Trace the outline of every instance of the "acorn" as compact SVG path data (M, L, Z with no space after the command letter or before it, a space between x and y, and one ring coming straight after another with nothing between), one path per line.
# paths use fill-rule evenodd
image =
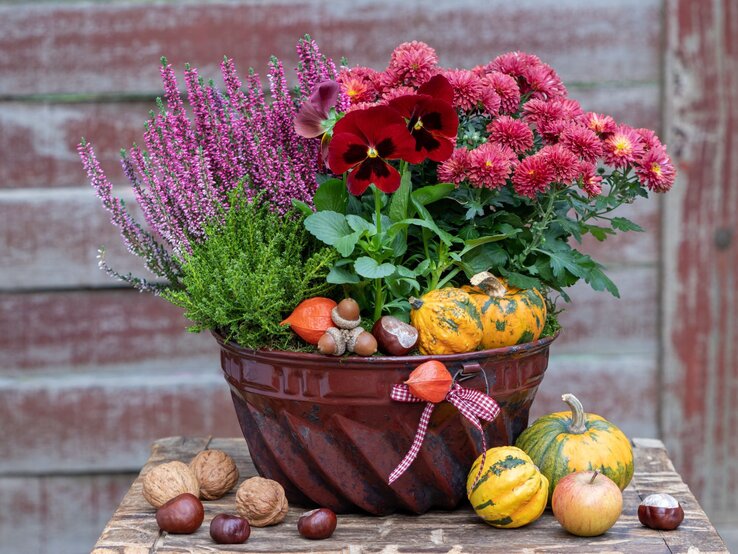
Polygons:
M317 347L319 352L326 355L340 356L346 353L347 341L343 333L340 329L333 327L329 327L319 340Z
M360 328L352 329L347 346L350 352L352 351L359 356L367 357L373 355L377 350L377 342L374 336L370 333Z
M346 298L339 303L331 312L331 317L337 328L349 330L357 328L361 324L360 309L358 304L353 298Z

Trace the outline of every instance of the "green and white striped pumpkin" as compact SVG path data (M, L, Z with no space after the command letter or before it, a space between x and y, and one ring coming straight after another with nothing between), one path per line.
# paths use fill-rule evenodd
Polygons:
M629 440L620 429L599 415L585 413L581 403L574 395L564 394L561 399L568 404L571 411L554 413L541 417L522 433L516 441L516 446L526 452L550 482L548 504L559 480L565 476L576 471L597 470L611 479L623 490L631 481L634 469L632 448Z

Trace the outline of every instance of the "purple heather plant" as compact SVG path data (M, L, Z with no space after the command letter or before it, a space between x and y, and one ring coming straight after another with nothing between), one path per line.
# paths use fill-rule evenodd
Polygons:
M158 112L151 112L143 137L143 147L135 145L128 152L122 151L122 165L150 231L145 230L129 213L121 199L113 196L112 186L99 164L92 145L83 140L77 149L91 183L119 231L129 251L143 259L148 270L167 282L163 285L113 271L106 263L101 249L101 268L142 290L157 292L165 287L180 287L181 257L191 252L191 245L203 241L207 224L222 222L229 207L229 194L240 186L249 200L257 199L281 214L288 213L295 199L311 206L317 186L316 178L320 169L320 144L297 135L293 124L299 106L310 94L317 83L338 77L334 62L321 54L316 43L307 36L296 45L300 64L297 69L299 85L295 94L289 89L282 62L272 57L267 77L272 102L266 101L262 81L254 71L250 71L243 86L231 59L225 58L220 67L226 90L220 92L212 81L206 84L195 69L186 65L185 82L192 118L188 117L172 67L163 57L161 72L165 100L157 99ZM348 106L348 99L341 97L338 104L344 109Z

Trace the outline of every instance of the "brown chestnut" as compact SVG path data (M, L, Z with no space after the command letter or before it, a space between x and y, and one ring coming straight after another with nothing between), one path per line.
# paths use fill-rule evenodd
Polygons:
M299 534L305 538L318 540L329 538L335 530L337 525L337 518L335 513L331 510L327 508L319 508L303 513L298 520L297 526Z
M404 322L393 316L383 316L375 322L371 332L376 339L380 351L391 356L403 356L407 354L414 348L417 343L419 334L416 328L409 324Z
M183 493L170 500L158 509L156 513L156 520L161 530L174 534L187 534L194 533L202 524L204 517L204 510L203 505L197 497L189 493Z
M251 529L248 521L246 518L234 515L221 513L217 515L211 520L210 527L210 536L217 544L242 544L249 538Z
M673 496L666 494L652 494L645 498L639 506L638 511L638 517L641 523L647 527L658 530L671 530L675 529L680 525L684 518L684 513L683 509L679 503Z

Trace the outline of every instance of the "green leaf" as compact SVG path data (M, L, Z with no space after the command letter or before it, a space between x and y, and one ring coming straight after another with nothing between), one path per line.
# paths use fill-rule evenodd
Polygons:
M491 245L487 247L475 250L466 254L463 258L464 268L469 277L480 272L502 267L507 261L508 255L502 248L497 245Z
M524 275L520 273L508 271L503 271L504 276L507 278L509 284L515 287L523 289L529 289L534 288L542 290L544 287L540 280L530 276Z
M340 267L334 267L330 271L326 279L328 283L337 284L355 284L360 282L360 278L351 270Z
M407 212L409 204L410 195L412 187L411 176L411 172L409 164L403 174L402 172L400 187L395 191L390 201L389 208L389 217L393 222L400 221L406 218L408 214Z
M351 255L354 250L356 245L362 234L362 232L354 232L354 233L341 237L335 242L334 247L343 257Z
M362 233L366 231L370 236L376 234L376 226L365 219L361 217L356 215L351 214L346 216L347 224L356 232Z
M591 225L587 225L586 230L599 241L603 241L610 235L614 234L612 230L608 228Z
M326 181L319 186L314 196L313 202L317 211L332 211L344 214L346 213L348 202L348 192L346 187L342 180L333 178Z
M292 204L294 208L295 208L303 214L309 216L313 214L314 210L306 203L296 199L292 199Z
M306 229L316 238L329 245L334 246L341 238L352 234L352 230L347 221L345 215L332 211L322 211L314 213L306 218L304 224Z
M360 275L367 278L373 279L389 277L391 275L395 272L396 268L393 264L389 263L378 264L376 260L366 256L358 257L354 264L355 271Z
M630 220L624 217L614 217L611 221L611 225L613 229L615 229L626 232L627 231L633 231L642 232L645 230L637 224Z
M413 278L417 276L417 272L406 267L401 265L400 265L396 268L399 276L402 277Z
M617 287L600 268L598 263L598 265L591 269L585 277L585 281L596 291L606 290L617 298L621 298Z
M472 250L480 246L490 243L499 241L509 237L509 234L496 234L494 235L489 235L475 239L472 239L465 241L465 246L459 254L463 256Z
M580 278L586 276L586 270L579 264L575 255L575 251L564 244L563 247L557 245L556 249L535 249L535 251L545 254L550 258L550 265L554 275L557 279L565 277L564 271L568 271L571 274Z
M418 189L412 192L412 198L421 205L425 206L447 197L456 188L453 183L442 183L434 185L426 186Z
M391 234L410 225L414 225L425 228L435 233L444 244L448 245L459 240L439 228L432 219L428 220L412 218L400 221L392 225L388 232Z

